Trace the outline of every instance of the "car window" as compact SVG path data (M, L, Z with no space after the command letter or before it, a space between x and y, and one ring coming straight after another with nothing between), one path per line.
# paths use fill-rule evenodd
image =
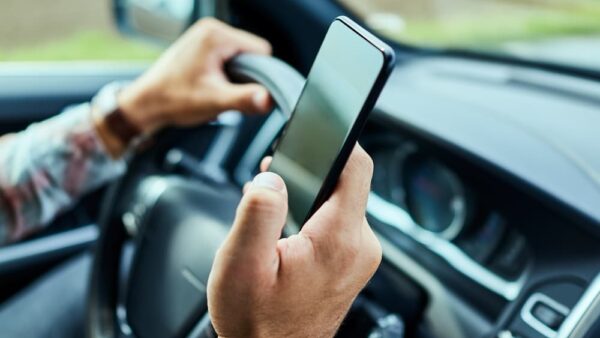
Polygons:
M155 59L160 53L160 47L121 37L117 31L112 17L111 0L55 0L51 1L29 0L2 0L0 7L0 62L27 61L71 61L75 60L112 61L122 60L129 61L147 61Z
M393 40L423 46L448 47L496 52L534 60L567 64L571 66L591 68L600 71L600 0L389 0L338 0L360 17L375 30Z

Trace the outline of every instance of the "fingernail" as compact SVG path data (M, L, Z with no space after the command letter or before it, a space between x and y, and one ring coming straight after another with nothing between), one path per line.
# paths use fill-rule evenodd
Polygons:
M284 188L284 183L280 176L274 173L270 172L264 172L257 175L252 182L252 186L257 187L266 188L278 191L282 191Z
M266 99L267 99L267 92L263 90L259 90L254 94L253 99L254 106L262 110L264 108Z

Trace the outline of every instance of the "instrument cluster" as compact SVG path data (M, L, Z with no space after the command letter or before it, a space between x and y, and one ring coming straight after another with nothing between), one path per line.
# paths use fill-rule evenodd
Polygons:
M495 204L488 191L474 177L474 171L463 167L460 160L423 142L380 128L366 132L361 143L372 157L375 165L369 209L370 215L406 235L444 259L453 267L485 287L508 298L513 297L519 286L518 281L525 271L528 263L528 248L524 237Z
M405 210L420 227L448 240L454 240L463 230L472 217L475 207L472 193L457 173L437 158L420 149L418 145L409 141L403 141L397 138L389 137L378 139L372 139L365 143L365 147L374 160L375 168L372 191L380 197Z

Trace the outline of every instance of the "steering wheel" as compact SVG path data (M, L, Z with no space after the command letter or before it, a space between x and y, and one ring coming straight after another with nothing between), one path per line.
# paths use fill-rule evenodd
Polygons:
M139 337L144 338L201 337L211 325L207 312L206 284L216 250L225 237L234 218L235 209L241 197L240 188L232 183L214 186L179 176L148 175L143 172L149 158L142 153L133 158L125 175L110 186L102 204L99 224L101 233L96 245L89 290L86 329L88 337ZM232 80L238 82L256 82L266 86L274 100L274 109L265 124L280 130L288 119L303 86L304 78L290 66L275 58L255 55L240 55L227 64L226 71ZM278 133L270 132L262 143L271 144ZM253 157L260 159L266 149Z

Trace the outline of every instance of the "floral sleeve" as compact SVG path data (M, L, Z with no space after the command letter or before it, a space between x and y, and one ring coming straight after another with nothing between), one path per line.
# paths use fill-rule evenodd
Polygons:
M13 242L47 225L61 212L72 206L82 194L92 190L123 173L126 165L124 159L115 160L110 157L96 133L91 114L91 104L86 103L68 109L61 114L48 120L34 124L22 132L0 137L0 244Z

